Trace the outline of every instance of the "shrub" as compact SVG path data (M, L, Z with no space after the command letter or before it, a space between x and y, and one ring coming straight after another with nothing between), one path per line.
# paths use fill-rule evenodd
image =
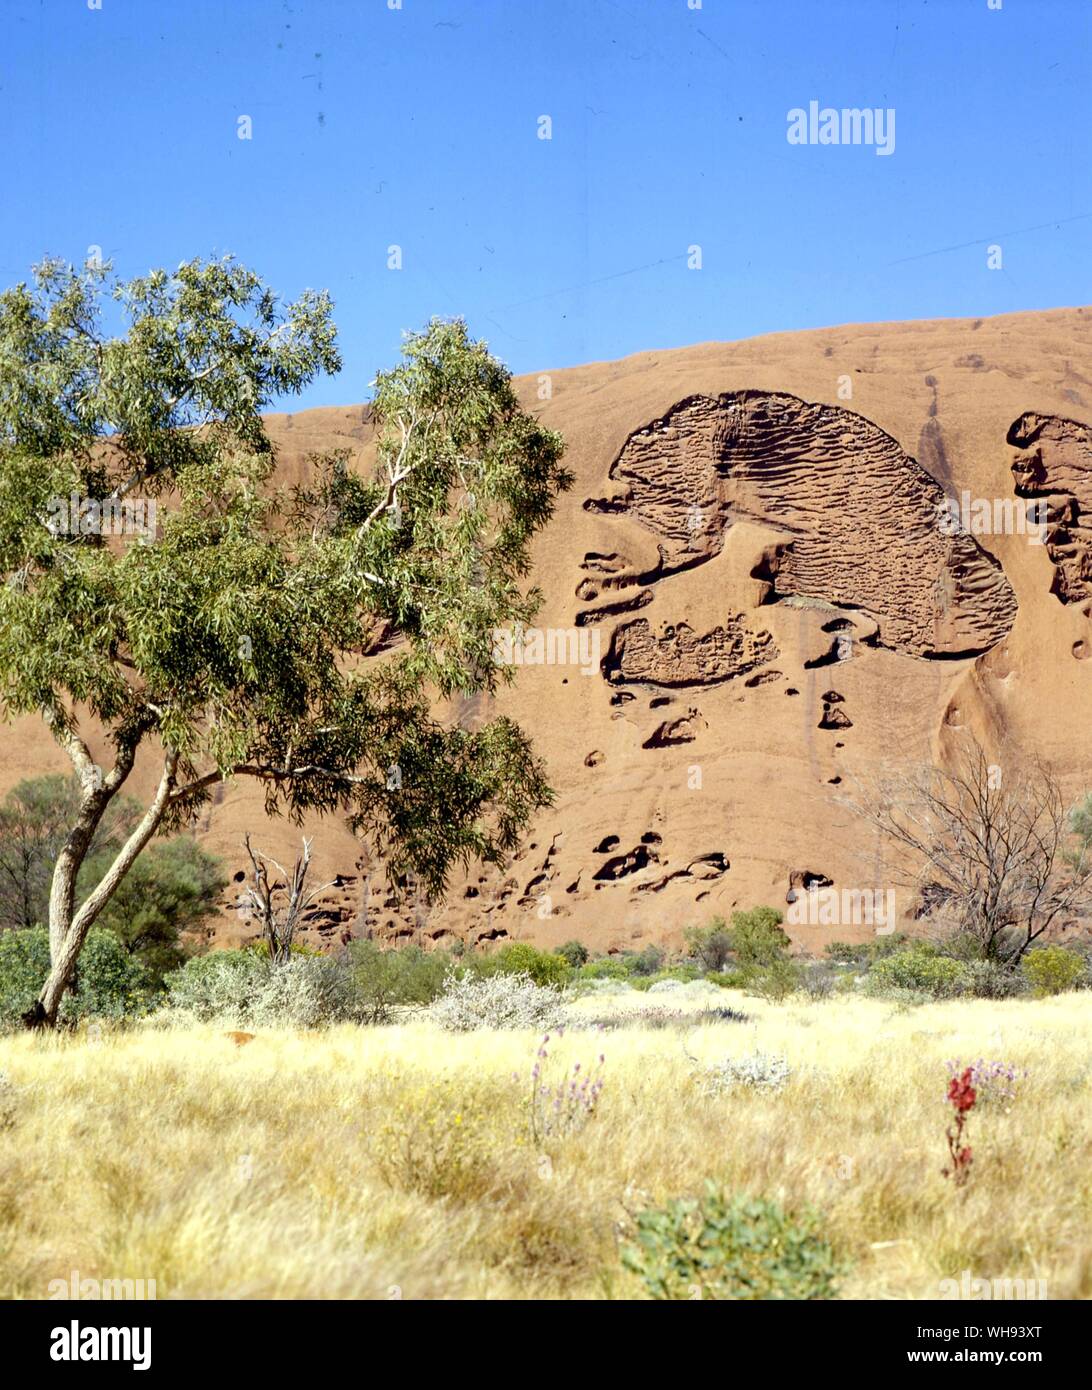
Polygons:
M818 1233L818 1217L809 1211L797 1217L769 1199L727 1195L710 1181L700 1200L675 1200L663 1208L646 1209L636 1215L635 1243L623 1248L622 1261L639 1278L652 1299L791 1300L822 1300L836 1297L836 1282L842 1269L829 1242Z
M750 993L758 995L772 1002L781 1002L803 986L804 972L798 962L785 958L780 958L763 967L751 969L748 973L747 988Z
M88 1017L121 1018L145 1012L148 1002L144 970L111 932L94 929L87 936L71 989L63 998L59 1018L69 1024ZM18 1025L22 1017L33 1005L48 975L50 964L48 933L45 927L0 931L0 1024L10 1027Z
M249 1022L252 1008L272 967L268 959L251 950L223 950L192 958L180 969L168 975L165 980L170 1006L202 1022L224 1018L242 1023Z
M890 955L881 959L874 964L867 978L866 986L870 993L883 994L889 991L911 991L933 998L946 998L958 993L963 977L964 967L960 962L937 954L929 948L923 946Z
M372 1136L371 1152L380 1176L390 1188L417 1193L431 1200L474 1201L486 1196L496 1185L497 1161L508 1137L499 1129L504 1110L494 1089L472 1081L435 1080L409 1085L397 1077L397 1087L389 1105L383 1106L384 1122Z
M250 1019L254 1024L314 1029L359 1018L360 1012L351 972L340 961L328 956L293 956L282 964L267 967L261 988L251 1007Z
M705 970L715 972L723 971L731 958L732 952L732 939L723 917L715 917L707 927L692 927L685 930L684 937L691 956L697 959Z
M1055 945L1033 949L1026 954L1021 963L1023 974L1031 986L1034 996L1041 998L1077 988L1085 975L1085 964L1081 956L1061 946Z
M453 957L442 950L427 951L415 945L384 950L371 941L356 941L350 945L350 964L361 1016L368 1022L379 1023L389 1018L393 1009L398 1006L430 1004L442 993L446 976L453 968Z
M528 943L511 942L489 955L482 957L476 965L477 972L483 976L499 973L511 975L525 975L539 986L559 986L571 979L572 969L568 961L560 955L539 950Z
M767 967L775 964L784 957L791 943L781 926L783 914L778 910L765 905L746 911L737 911L732 914L730 934L733 952L738 964L743 967Z
M431 1016L440 1027L450 1031L470 1031L480 1028L513 1029L533 1028L541 1032L551 1031L561 1026L563 1021L562 998L558 990L537 985L526 975L512 975L499 972L483 976L449 974L445 981L444 992L431 1007Z
M667 982L682 984L697 980L704 980L704 973L694 962L659 970L652 974L634 974L629 977L629 982L636 991L648 992L653 986Z
M623 962L628 972L632 975L640 977L650 977L655 976L661 972L666 955L662 949L654 945L649 945L640 952L623 954Z
M784 1054L764 1052L757 1049L738 1058L727 1057L714 1064L698 1064L705 1089L712 1094L721 1094L740 1086L756 1090L779 1091L786 1085L792 1070Z
M146 1012L149 1001L146 972L141 962L129 953L124 943L111 931L95 929L88 933L76 970L74 990L65 996L60 1013L61 1019L74 1020L93 1017L117 1019Z
M583 979L610 979L627 980L630 973L622 959L608 956L589 962L580 968L579 977Z
M48 974L50 963L48 932L43 927L0 931L0 1023L9 1027L17 1025L24 1014L31 1009Z
M247 949L242 951L218 951L190 959L182 968L166 977L170 1007L201 1021L224 1020L244 1024L314 1028L359 1017L361 1012L350 970L330 956L295 954L284 964L272 966L267 953Z
M837 965L848 966L860 971L867 970L872 963L879 959L905 949L910 942L905 933L892 933L872 940L859 943L831 942L825 948L825 954L831 962Z
M840 993L852 988L853 977L845 972L835 969L832 964L820 961L812 961L801 968L801 986L809 998L816 1000L829 999Z
M738 969L729 971L715 972L708 972L705 977L708 982L723 988L738 989L745 988L751 977L752 972Z
M962 991L969 996L993 999L1011 998L1025 992L1026 982L1017 972L995 961L978 959L962 962Z
M564 959L576 971L589 961L589 951L583 943L574 939L565 943L557 949L556 953Z

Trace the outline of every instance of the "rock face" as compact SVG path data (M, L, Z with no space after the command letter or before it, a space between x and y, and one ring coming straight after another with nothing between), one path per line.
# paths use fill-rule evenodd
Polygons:
M1052 590L1062 603L1073 603L1092 598L1092 428L1073 420L1027 412L1014 422L1008 433L1008 442L1019 449L1012 468L1019 497L1044 499L1046 508L1045 545L1056 570Z
M884 646L922 656L975 656L1006 636L1017 612L1014 594L999 564L968 534L944 534L944 489L884 431L855 412L778 393L744 391L688 398L630 435L608 475L625 489L621 495L584 504L592 511L630 514L658 540L661 559L660 578L703 563L720 553L733 523L748 520L772 528L780 538L764 555L755 575L766 581L765 603L796 594L861 612L876 621L875 640Z
M679 943L684 927L762 903L785 909L818 884L847 901L896 888L897 927L914 930L922 899L902 884L903 862L841 802L873 774L949 757L961 738L974 734L1003 766L1012 748L1051 761L1072 798L1092 787L1092 330L1092 310L1072 309L983 320L856 326L654 353L549 374L551 397L543 402L539 375L517 381L524 404L565 435L576 484L535 546L535 581L543 591L541 664L523 664L514 687L445 711L464 723L508 712L531 733L557 794L504 871L475 869L456 878L441 905L390 889L374 853L333 820L309 822L317 881L333 884L314 909L307 936L334 947L345 932L427 942L529 940L548 945L578 937L596 950ZM298 850L300 830L264 817L260 790L245 781L222 786L195 833L235 874L216 936L225 945L254 935L240 913L243 832L284 864ZM360 470L373 460L368 410L359 406L269 418L285 481L306 479L309 454L341 447ZM36 719L0 730L0 788L66 764ZM788 926L804 949L869 936L868 923ZM945 507L968 499L1004 524L944 526ZM1004 522L1030 501L1046 503L1045 537ZM139 763L131 793L150 795L155 768Z

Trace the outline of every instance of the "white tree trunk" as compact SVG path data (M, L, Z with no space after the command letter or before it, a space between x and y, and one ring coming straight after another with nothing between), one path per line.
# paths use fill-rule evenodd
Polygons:
M161 823L175 779L177 755L169 751L154 799L143 817L119 851L107 872L79 909L74 911L76 877L106 805L117 786L97 788L89 793L77 825L71 833L58 859L51 887L50 912L50 941L51 969L37 1001L24 1020L29 1027L51 1027L55 1024L62 997L72 978L88 931L138 856L155 833Z

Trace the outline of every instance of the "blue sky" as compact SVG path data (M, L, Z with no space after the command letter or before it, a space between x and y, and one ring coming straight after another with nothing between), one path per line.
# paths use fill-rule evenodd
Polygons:
M6 0L0 84L6 178L0 213L0 284L14 283L46 252L81 262L96 245L127 275L195 256L233 252L288 297L311 285L332 291L346 368L337 379L315 383L302 405L362 401L375 370L395 359L402 332L438 315L461 315L516 372L561 367L656 348L847 322L990 314L1087 302L1092 241L1092 1L1077 0L899 0L665 0L403 0L399 10L384 0L100 0ZM895 109L895 149L887 157L864 145L790 145L786 113L815 99L821 106ZM987 245L1001 245L1002 269L987 268ZM388 270L388 246L401 246L403 269ZM701 270L688 268L688 247L701 246ZM538 139L540 116L552 118L552 139ZM252 118L252 139L238 139L240 116Z

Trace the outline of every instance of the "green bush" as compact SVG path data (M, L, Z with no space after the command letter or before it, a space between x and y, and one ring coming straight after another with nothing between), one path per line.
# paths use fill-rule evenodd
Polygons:
M1035 997L1041 998L1077 988L1085 977L1085 963L1081 956L1061 946L1055 945L1033 949L1026 954L1020 965Z
M710 972L704 976L711 983L723 988L736 989L744 989L752 978L753 972L749 970L734 969L726 971Z
M112 931L93 929L86 938L76 971L74 992L66 994L61 1010L61 1017L74 1020L94 1017L115 1019L147 1012L149 1001L147 972L141 961L130 954L125 945Z
M575 939L565 943L558 948L556 953L564 959L574 970L578 970L589 961L589 952L587 946Z
M696 963L691 962L659 970L652 974L631 974L628 978L630 985L636 990L645 992L661 981L670 980L685 982L705 978L704 973Z
M935 949L924 945L908 950L904 950L882 958L874 964L867 978L866 987L870 993L882 994L889 990L917 992L933 998L950 997L959 992L964 979L964 967L961 962L936 954Z
M1026 992L1027 982L1018 972L995 961L978 959L962 962L962 992L971 997L998 999L1014 997Z
M787 957L780 957L763 966L752 967L747 973L747 990L772 1002L780 1002L803 988L805 972L799 963Z
M48 932L40 927L0 930L0 1023L8 1027L17 1025L24 1014L31 1009L48 974L50 963Z
M71 989L64 996L59 1013L60 1020L68 1024L89 1017L120 1018L145 1012L149 1003L145 972L113 933L94 929L87 936ZM47 977L50 965L48 933L45 927L0 931L0 1025L15 1026L33 1005Z
M723 1300L823 1300L837 1297L836 1282L843 1270L829 1242L818 1233L818 1218L810 1211L796 1217L768 1199L728 1196L710 1181L700 1200L675 1200L663 1208L645 1210L637 1214L635 1242L622 1250L624 1266L639 1277L649 1295L656 1300L718 1299Z
M294 955L277 966L267 966L262 989L252 1002L249 1018L254 1025L260 1026L317 1029L341 1022L360 1021L360 1010L352 973L343 962L329 956L310 956Z
M374 941L354 941L350 947L350 965L360 1008L365 1021L376 1023L385 1021L396 1006L432 1003L443 991L445 977L454 967L453 957L447 951L437 950L427 951L417 946L382 949Z
M738 965L743 968L752 967L763 968L773 966L784 958L791 944L789 937L782 928L783 915L779 910L761 905L748 911L737 911L732 914L730 934L732 950Z
M572 975L572 967L561 955L538 950L528 943L512 942L479 959L476 966L477 973L484 976L496 973L527 975L535 985L558 987L568 982Z
M252 1005L260 993L272 968L268 958L256 950L218 950L190 959L178 970L167 975L165 982L171 1007L189 1014L199 1021L228 1018L241 1022L249 1021Z
M906 949L911 944L905 933L891 933L868 941L857 943L835 942L829 943L823 950L828 959L835 964L850 967L863 972L879 959Z
M629 976L629 972L623 960L617 957L606 956L589 962L580 968L578 975L580 979L598 979L605 978L626 980Z
M286 963L275 967L259 949L214 951L188 960L183 967L165 977L170 1007L201 1022L218 1021L265 1026L313 1028L360 1018L362 1011L351 969L331 956L294 953Z
M642 977L652 977L662 971L666 953L660 948L650 944L640 952L628 952L623 954L623 962L628 972L632 975Z
M733 948L731 935L723 918L715 917L707 927L692 927L685 930L684 937L689 953L707 972L720 972L724 970L731 958Z

